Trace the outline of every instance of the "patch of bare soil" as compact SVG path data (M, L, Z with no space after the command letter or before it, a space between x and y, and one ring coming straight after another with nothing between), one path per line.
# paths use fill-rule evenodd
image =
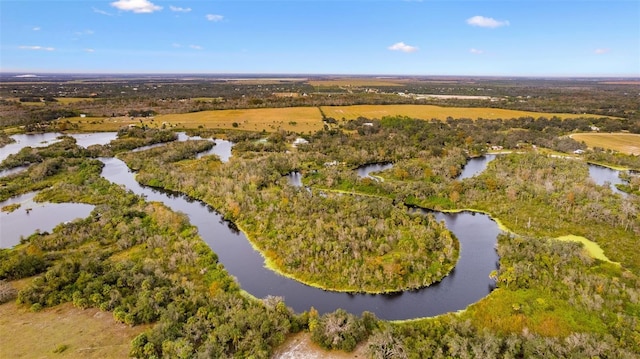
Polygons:
M327 351L316 344L312 342L310 333L302 332L289 336L288 338L273 354L271 359L342 359L367 358L366 351L366 344L359 345L353 352L349 353L342 351Z

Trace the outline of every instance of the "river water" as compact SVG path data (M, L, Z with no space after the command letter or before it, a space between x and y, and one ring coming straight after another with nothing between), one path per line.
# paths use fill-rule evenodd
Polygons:
M181 195L170 194L140 185L123 162L114 158L102 158L105 165L102 175L109 180L146 197L150 201L161 201L174 210L186 213L192 224L198 227L199 234L218 256L229 273L236 278L243 289L259 298L271 295L284 297L287 304L297 311L307 310L312 306L322 314L342 308L357 315L368 310L383 319L404 319L431 316L462 309L484 297L492 290L494 284L488 274L497 268L498 257L495 251L496 238L499 231L497 224L485 215L468 213L448 214L438 213L435 218L446 221L447 227L459 238L461 245L461 255L455 270L440 283L427 288L390 295L351 294L326 291L308 286L294 280L283 277L264 267L264 258L254 250L243 233L235 230L233 225L224 221L222 216L204 204Z
M364 311L374 312L379 318L393 320L425 317L460 310L488 295L494 287L494 283L488 275L497 268L499 259L495 250L496 238L500 231L496 223L486 215L469 212L447 213L430 212L440 221L444 221L460 242L460 258L454 270L439 283L426 288L387 295L352 294L326 291L308 286L294 280L283 277L264 267L264 258L251 245L243 233L238 231L233 224L227 222L212 208L199 201L180 195L157 190L140 185L125 163L115 158L100 158L105 165L102 174L105 178L153 201L163 202L173 210L185 213L197 228L201 237L211 247L230 274L235 277L243 289L258 298L271 295L284 297L287 304L299 312L307 310L312 306L322 314L341 308L358 315ZM34 208L27 215L24 206L11 214L2 213L2 247L10 247L18 242L21 235L29 235L37 229L50 230L39 217L35 218L37 204L30 205ZM51 211L43 213L43 217L55 224L75 218L87 216L93 206L74 204L61 204L86 206L75 216L71 210L58 208L46 203L43 208L50 207ZM232 143L216 139L216 146L204 155L215 154L225 161L229 159ZM491 159L483 157L469 161L476 167L465 176L472 176L482 171ZM390 163L362 169L365 177L370 172L390 168ZM301 185L301 174L296 172L288 176L292 185ZM1 205L17 202L30 203L28 196L14 198ZM56 138L50 135L43 140L52 141ZM21 228L26 233L10 232ZM33 228L32 223L39 223L38 227ZM61 215L70 214L70 218ZM16 220L12 215L21 218Z

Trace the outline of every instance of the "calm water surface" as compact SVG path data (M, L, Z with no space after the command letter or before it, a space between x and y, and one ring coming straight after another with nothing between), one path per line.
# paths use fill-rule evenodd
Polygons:
M177 141L200 140L210 140L214 142L215 146L211 149L197 154L196 158L201 158L205 156L216 154L222 162L227 162L231 156L231 152L233 143L229 141L220 139L203 138L199 136L189 136L184 132L178 132L178 136ZM166 145L166 143L159 143L151 145L145 146L134 149L132 152L137 152L159 147Z
M187 214L192 224L198 227L199 234L218 256L229 273L237 279L243 289L260 299L268 295L283 296L287 304L299 312L307 310L312 306L322 313L330 312L340 308L358 314L364 311L369 311L384 319L404 319L436 315L462 309L489 294L495 284L489 277L490 272L497 268L498 257L494 249L499 231L497 224L485 215L468 213L450 214L437 214L438 220L444 220L451 231L459 238L461 245L461 255L455 270L439 284L427 288L390 295L351 294L326 291L308 286L281 276L264 267L264 258L252 248L244 234L235 230L233 225L224 221L220 215L202 202L193 200L181 195L169 194L143 186L136 182L133 174L122 161L114 158L102 158L105 165L102 175L106 178L144 196L151 201L161 201L174 210Z
M370 175L370 174L374 172L378 172L383 171L389 169L393 167L393 163L377 163L373 164L370 164L359 167L356 170L359 177L362 178L368 177L377 180L379 179Z
M597 165L589 164L589 174L591 179L598 185L605 186L609 186L614 193L620 194L623 196L627 196L628 194L624 192L617 189L615 185L618 184L623 184L625 183L619 176L620 171Z
M0 212L0 248L9 248L18 244L21 237L26 237L34 233L38 230L42 232L49 232L60 223L73 220L77 218L84 218L88 216L95 206L78 203L44 203L34 202L33 199L36 193L32 192L27 194L14 197L6 201L0 203L0 208L11 204L20 203L21 207L10 213L4 212Z
M485 155L478 157L471 158L463 168L460 174L456 179L460 180L473 177L481 173L486 169L489 162L493 161L497 156L493 154L485 154Z

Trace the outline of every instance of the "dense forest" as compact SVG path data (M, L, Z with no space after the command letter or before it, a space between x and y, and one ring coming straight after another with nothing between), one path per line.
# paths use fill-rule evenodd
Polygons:
M154 324L132 341L130 355L138 358L245 357L268 358L289 334L304 331L323 348L350 351L363 344L371 358L572 357L634 358L640 355L640 260L637 248L640 230L640 175L625 173L624 197L589 180L589 161L640 170L640 157L590 149L566 135L596 126L606 131L640 132L639 119L590 118L586 119L526 118L495 120L448 119L444 121L393 116L337 122L328 119L326 129L304 136L308 143L290 146L300 134L290 132L254 133L230 130L216 132L194 129L189 133L206 139L180 142L172 131L125 127L110 144L81 147L69 135L46 147L24 149L0 163L0 169L28 166L26 170L0 178L0 200L38 190L37 201L78 202L96 205L89 217L58 225L51 232L38 232L23 239L15 248L0 250L0 297L36 311L70 301L79 308L95 307L112 313L115 320L131 325ZM184 215L173 212L160 203L150 202L102 178L100 156L121 158L145 185L183 193L209 204L244 232L273 270L313 286L339 291L381 293L429 286L447 276L455 266L461 249L454 235L432 216L418 216L408 209L417 207L434 210L472 210L490 214L505 230L498 238L499 269L492 273L497 289L462 312L400 322L379 321L372 313L351 313L341 310L320 315L314 308L296 314L281 297L254 298L242 290ZM458 176L470 157L483 155L493 146L503 149L480 175L462 180ZM206 138L222 136L234 142L233 155L226 163L216 156L195 157L215 144ZM602 247L609 260L593 258L581 243L557 240L566 235L582 236ZM371 177L358 177L356 168L373 163L391 163L392 167ZM13 280L31 278L25 288L15 292L9 289ZM293 186L287 178L291 172L301 173L303 186ZM165 145L136 152L130 150L159 142ZM286 91L309 90L302 84L290 84ZM574 150L587 150L583 155L573 155ZM504 83L499 91L513 91ZM3 133L2 144L11 140Z

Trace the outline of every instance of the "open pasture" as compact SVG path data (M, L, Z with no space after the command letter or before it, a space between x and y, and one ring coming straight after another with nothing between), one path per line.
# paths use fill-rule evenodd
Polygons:
M627 154L640 155L640 134L620 133L581 133L570 135L575 140L581 142L583 141L588 146L592 148L597 147L614 150L623 153Z
M169 114L146 118L138 117L134 118L126 117L69 118L64 120L77 125L79 131L115 131L122 127L132 125L138 126L143 125L153 128L184 129L204 128L209 129L233 129L251 131L263 131L272 132L283 130L302 133L313 132L322 129L323 125L321 114L316 107L296 107L291 108L240 109L236 110L217 110L196 112L180 114Z
M452 107L445 107L430 105L356 105L352 106L323 106L322 109L327 117L332 117L336 119L355 119L359 117L374 118L380 119L385 116L390 116L399 115L422 119L437 119L444 120L448 117L457 118L469 118L474 120L479 118L490 119L506 119L531 116L535 118L542 117L550 118L554 116L564 119L585 116L591 116L600 117L596 115L583 115L552 113L544 113L514 110L490 108L474 108Z
M17 306L15 302L11 302L0 305L0 334L3 339L0 351L0 357L6 358L125 358L129 356L130 342L135 336L147 329L149 325L141 325L133 327L115 321L112 314L94 308L83 310L68 303L45 309L36 313Z
M196 128L200 127L207 128L236 129L240 130L273 132L280 129L289 131L302 132L316 131L322 129L323 125L321 114L316 107L296 107L294 108L274 108L256 109L222 110L206 111L182 114L159 115L155 117L155 122L160 125L166 123L179 128Z

